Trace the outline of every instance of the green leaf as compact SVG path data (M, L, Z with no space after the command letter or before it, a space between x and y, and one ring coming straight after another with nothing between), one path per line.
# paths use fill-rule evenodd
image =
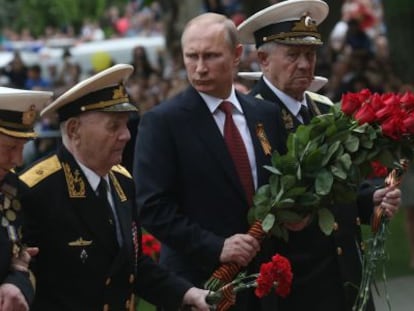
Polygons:
M288 198L293 198L293 199L303 194L307 191L307 187L294 187L285 192L285 197Z
M278 225L274 225L271 231L272 236L274 236L283 240L286 242L288 241L288 232L286 228L285 229L282 225L276 224Z
M318 210L318 220L319 226L321 230L324 234L328 236L332 233L335 221L334 217L332 213L329 209L325 208L322 208Z
M352 153L357 152L357 151L359 147L359 138L353 135L349 135L345 141L344 144L344 146L347 151Z
M293 175L283 175L285 176L281 176L281 183L284 189L287 190L291 189L296 183L296 177Z
M322 168L318 173L315 180L315 190L316 194L321 195L323 196L328 194L331 190L334 178L333 177L332 173L325 168Z
M341 164L344 170L347 171L349 170L352 164L352 162L350 154L346 153L343 153L338 159L338 160Z
M336 141L328 147L328 150L326 156L325 155L324 159L322 163L322 166L326 166L327 164L331 159L331 158L336 152L340 146L342 144L338 141Z
M318 170L322 167L322 163L324 156L321 151L320 149L316 149L310 152L305 156L303 158L302 166L305 171L314 171Z
M283 174L277 169L278 168L272 166L264 165L263 167L267 170L271 172L272 174L281 175Z
M340 165L336 164L338 165L332 165L331 164L330 169L333 175L334 176L342 180L345 180L347 178L347 174Z
M262 227L263 231L268 232L271 230L275 223L275 217L274 215L269 213L269 214L266 215L262 223Z
M300 196L299 196L297 200L296 199L297 204L305 209L306 209L309 207L313 207L318 205L320 201L320 196L319 198L318 194L307 192Z
M279 211L277 215L278 217L278 221L282 223L293 223L301 221L303 218L304 217L295 212L290 210L282 210L284 211Z
M269 177L269 181L271 197L275 197L280 190L280 182L281 176L277 175L273 175Z

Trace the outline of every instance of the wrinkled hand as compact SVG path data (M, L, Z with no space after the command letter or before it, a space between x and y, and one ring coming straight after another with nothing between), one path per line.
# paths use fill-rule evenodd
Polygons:
M225 240L223 248L220 257L220 261L223 263L233 262L243 267L248 265L249 263L256 255L260 250L260 243L253 237L247 234L235 234Z
M0 311L28 311L29 307L24 296L18 287L12 284L6 283L0 285Z
M396 213L399 209L401 201L401 193L400 189L393 187L388 187L384 188L378 189L374 192L373 198L374 204L377 208L382 208L385 214L388 218L392 218Z
M22 250L17 258L16 257L12 257L11 268L17 271L28 272L28 269L31 258L37 255L39 251L40 250L36 247L28 247L30 248L25 248Z
M198 311L208 311L210 310L210 306L206 303L206 297L209 292L208 290L200 289L195 287L191 287L185 294L183 300L183 304L191 308L191 310ZM186 310L188 309L187 307Z
M285 222L284 225L285 228L291 231L299 231L303 230L306 226L308 226L311 221L311 217L310 215L306 215L301 221L297 222Z

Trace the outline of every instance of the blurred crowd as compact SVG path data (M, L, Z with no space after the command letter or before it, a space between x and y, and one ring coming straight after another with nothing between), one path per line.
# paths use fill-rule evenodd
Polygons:
M364 88L380 92L401 92L414 89L414 84L402 80L394 73L390 52L386 26L383 19L383 8L380 0L343 0L341 18L333 28L319 52L316 74L327 77L330 81L320 92L337 102L341 99L341 95L346 92L356 92ZM63 38L70 39L74 45L87 42L119 37L149 36L164 35L163 13L159 1L135 1L129 2L122 8L114 6L108 7L100 21L85 20L78 34L69 27L62 29L48 27L40 38L34 38L28 27L18 33L8 28L2 30L2 48L7 49L11 42L44 42ZM142 114L155 105L177 93L188 85L181 55L180 43L176 42L165 51L160 51L156 62L151 62L145 47L141 46L131 47L130 62L134 66L135 70L128 83L129 93ZM84 72L84 68L74 61L68 48L63 54L60 64L51 64L46 69L38 64L27 66L21 58L18 50L15 51L13 60L1 69L0 85L33 90L53 90L56 97L81 80L95 72ZM241 0L205 0L199 11L212 11L225 14L231 17L237 25L246 18ZM240 66L240 71L257 71L259 67L256 58L255 47L246 46L243 59ZM56 132L52 120L42 120L39 127L47 137ZM243 91L247 92L255 82L236 77L237 86ZM270 5L278 0L269 0ZM28 157L30 161L38 156ZM42 155L43 151L37 152Z

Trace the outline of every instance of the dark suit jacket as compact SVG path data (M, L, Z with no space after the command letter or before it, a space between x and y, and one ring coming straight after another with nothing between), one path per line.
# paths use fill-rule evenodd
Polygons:
M140 234L136 214L134 198L135 193L132 178L122 166L114 166L110 172L111 187L123 239L122 247L118 246L113 228L108 220L108 215L74 158L65 148L61 147L58 153L42 160L19 176L26 188L22 196L23 209L25 213L24 236L26 244L40 247L40 252L33 264L33 269L37 279L37 289L33 310L50 310L93 311L108 308L112 310L125 310L133 301L133 294L137 293L153 303L161 301L167 305L179 306L184 293L192 286L187 282L175 279L147 257L141 255Z
M300 232L290 232L288 244L280 240L274 240L275 251L271 251L269 256L276 251L289 258L291 262L294 276L291 294L285 299L281 299L279 307L281 311L311 310L316 311L345 310L350 311L355 300L361 276L361 267L360 256L361 230L360 225L369 223L373 208L372 201L372 196L375 189L370 183L366 182L360 187L356 204L344 204L331 207L336 222L335 229L331 236L325 236L320 230L316 221ZM284 116L290 115L290 121L293 117L293 124L287 124L285 119L285 126L294 126L286 129L293 133L300 123L289 111L284 104L261 78L252 90L251 95L255 96L259 94L261 98L271 101L281 108ZM314 102L307 96L308 106L313 115L327 112L329 107L324 103ZM372 301L369 301L367 310L372 310L373 306Z
M249 205L222 135L211 113L199 94L190 86L182 93L147 112L142 118L139 127L135 150L134 177L137 189L137 202L144 227L162 241L162 246L160 263L199 286L203 286L205 282L219 265L219 258L225 239L236 233L246 233L249 227L247 217ZM270 103L237 93L238 98L244 112L254 146L258 176L258 186L268 182L269 173L261 167L270 163L270 155L266 155L256 133L257 125L262 124L272 149L285 152L285 132L281 122L278 109Z
M20 289L29 304L32 302L34 294L34 289L29 277L28 273L17 271L11 271L10 268L12 256L12 252L13 244L10 239L7 228L1 225L0 230L0 284L7 283L13 284ZM21 210L18 206L19 198L18 180L16 175L11 172L3 179L2 186L7 185L7 188L12 189L14 193L1 193L2 197L0 204L4 204L3 199L6 195L11 203L8 209L11 209L15 214L17 219L13 220L7 217L5 212L0 209L0 219L3 223L7 218L8 223L13 226L18 236L21 229Z

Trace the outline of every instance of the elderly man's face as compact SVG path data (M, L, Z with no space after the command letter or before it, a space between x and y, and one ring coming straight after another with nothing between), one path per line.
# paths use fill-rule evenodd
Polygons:
M277 44L270 53L260 52L258 53L263 72L273 85L274 85L280 90L294 98L300 100L302 99L304 93L310 85L313 79L316 61L316 46L292 45L287 45Z
M74 140L75 154L82 163L99 174L103 175L109 172L112 166L120 163L122 159L122 155L125 145L130 140L130 134L127 127L128 117L128 113L124 112L88 112L80 115L79 122Z
M28 139L16 138L0 133L0 181L2 181L8 172L12 169L23 164L23 148Z

